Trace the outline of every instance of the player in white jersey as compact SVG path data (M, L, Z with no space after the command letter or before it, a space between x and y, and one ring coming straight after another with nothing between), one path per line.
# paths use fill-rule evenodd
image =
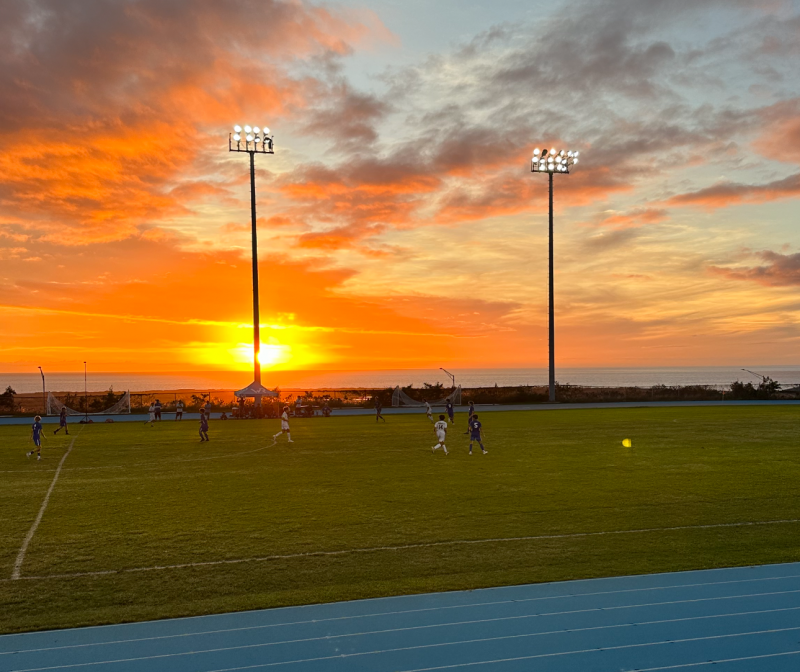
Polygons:
M439 421L434 424L434 428L438 441L437 445L432 447L432 451L435 452L439 447L443 448L445 456L448 452L445 444L447 428L447 423L444 415L439 415Z
M289 424L289 408L287 405L283 410L281 417L281 431L274 435L273 437L275 441L284 433L287 434L289 444L292 442Z
M425 399L426 414L428 419L432 422L433 422L432 413L432 409L430 403L426 400Z

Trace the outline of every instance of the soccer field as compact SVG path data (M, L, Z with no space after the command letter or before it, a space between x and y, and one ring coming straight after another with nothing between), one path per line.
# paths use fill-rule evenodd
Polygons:
M196 421L165 421L151 428L137 423L72 425L70 437L47 432L42 461L27 460L29 427L0 426L0 632L108 623L369 597L547 581L800 560L800 413L793 407L694 408L513 411L481 414L489 455L467 455L466 414L458 412L448 440L449 456L430 452L436 438L425 415L389 415L385 425L368 416L292 420L293 445L271 440L279 421L212 421L209 444L199 444ZM22 545L39 513L60 461L74 440L40 522L26 550L19 580L10 580Z

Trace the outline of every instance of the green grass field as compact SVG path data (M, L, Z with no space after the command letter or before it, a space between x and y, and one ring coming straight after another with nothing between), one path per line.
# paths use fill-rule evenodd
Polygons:
M489 455L466 455L465 414L460 412L448 442L451 456L430 453L436 437L424 415L390 416L384 426L370 417L293 420L293 445L270 446L278 421L211 421L211 444L199 444L196 421L165 421L152 428L132 423L72 427L71 437L47 435L42 462L26 460L29 428L0 426L0 632L108 623L410 593L592 577L800 560L800 525L796 522L708 527L702 525L800 520L800 409L788 407L736 407L482 413ZM9 580L19 549L40 508L60 459L76 438L24 560L21 580ZM620 445L625 437L633 439L632 449Z

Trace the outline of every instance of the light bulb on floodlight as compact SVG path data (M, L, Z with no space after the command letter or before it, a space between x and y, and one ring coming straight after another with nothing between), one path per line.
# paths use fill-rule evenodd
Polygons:
M561 150L559 154L563 157L565 155L565 151L563 150Z
M578 159L576 159L578 158L574 159L573 164L578 164Z
M260 136L255 136L254 141L256 143L260 143L261 141L261 140Z
M242 131L242 127L241 126L237 124L238 125L234 125L233 129L237 134L241 132Z
M264 135L266 136L270 134L270 130L269 128L265 126L262 130Z
M249 142L250 142L254 139L253 138L252 134L247 133L249 134L246 136L246 140Z
M260 133L260 129L258 126L254 126L253 128L253 132L254 134L258 134Z
M237 142L237 143L240 142L241 138L241 134L237 133L233 135L233 140Z
M573 153L570 149L570 151L567 152L569 153L567 153L569 157L573 157Z
M578 157L579 155L579 151L575 151L574 153L574 157Z
M550 150L550 154L553 155L557 152L556 151L555 148L551 148Z
M249 125L245 125L244 128L245 132L249 134L250 132L251 134L252 129Z
M533 155L536 156L537 156L540 154L540 150L539 148L535 148L533 151Z

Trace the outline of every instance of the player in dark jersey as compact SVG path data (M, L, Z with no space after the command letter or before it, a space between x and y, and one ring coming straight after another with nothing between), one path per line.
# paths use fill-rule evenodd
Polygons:
M382 404L379 397L377 395L375 398L376 420L376 424L379 420L383 420L385 424L385 418L381 415L382 409Z
M65 433L68 435L69 433L67 427L67 414L66 407L62 407L60 414L59 423L59 428L53 431L56 435L62 428L65 429Z
M449 417L450 424L454 424L454 408L452 400L448 399L446 403L446 411Z
M485 448L482 442L483 438L482 429L482 425L478 419L477 413L471 416L470 433L470 445L469 454L472 455L472 448L473 442L477 442L480 446L484 455L488 452Z
M209 425L208 424L208 417L205 412L205 409L201 409L199 435L200 433L200 442L209 441L208 432Z
M474 415L474 402L470 400L469 404L468 415L468 430L465 434L469 435L471 431L472 419Z
M34 420L34 422L31 427L32 431L31 438L37 449L29 451L26 455L28 458L35 452L37 452L37 460L41 460L41 441L43 437L41 417L37 415Z

